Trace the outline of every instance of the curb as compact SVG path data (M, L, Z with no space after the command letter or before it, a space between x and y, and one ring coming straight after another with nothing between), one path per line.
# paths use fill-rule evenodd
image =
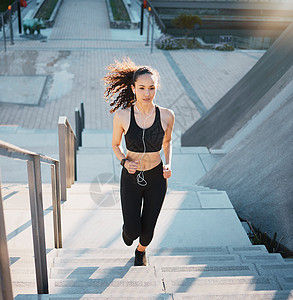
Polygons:
M115 29L136 29L140 27L140 22L135 21L132 15L129 11L129 9L126 4L125 6L124 0L123 2L127 11L128 14L131 21L115 21L113 15L109 0L106 0L106 2L108 14L110 24L110 28Z
M56 17L60 7L63 2L63 0L58 0L58 1L51 15L49 20L43 22L46 24L47 28L53 27L55 20ZM34 14L34 19L37 14L39 10L42 6L45 0L42 1L42 2L36 10Z

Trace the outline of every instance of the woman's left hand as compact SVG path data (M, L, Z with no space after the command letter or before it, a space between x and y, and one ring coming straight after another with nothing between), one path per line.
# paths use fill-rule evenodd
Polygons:
M169 164L167 164L163 166L163 177L166 179L170 178L172 174L171 168Z

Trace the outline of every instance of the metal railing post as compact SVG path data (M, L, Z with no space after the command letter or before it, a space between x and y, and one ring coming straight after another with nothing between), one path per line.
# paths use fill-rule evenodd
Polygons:
M58 229L58 236L59 244L59 248L62 248L62 243L61 218L61 209L60 186L60 166L59 161L56 161L55 163L55 167L56 185L56 191L57 211Z
M22 33L21 14L20 0L18 0L17 3L18 19L19 34L20 34Z
M77 181L77 142L75 138L74 140L74 173L75 181Z
M59 118L58 124L59 146L60 173L61 181L61 200L65 202L67 198L66 193L66 188L70 188L76 179L76 136L71 128L70 124L65 116ZM78 124L77 122L77 127L81 125L80 120Z
M75 153L73 152L75 152L74 133L72 132L70 132L70 166L71 164L70 173L70 185L74 184L75 178L74 174L75 166L75 156L74 158Z
M150 21L151 13L149 10L148 16L147 31L147 38L145 46L149 46L149 37L150 25Z
M51 165L51 172L52 192L52 197L53 215L54 235L54 242L55 248L62 248L62 243L61 222L61 212L60 203L59 174L59 163L57 162L53 165Z
M154 39L154 29L155 17L153 13L152 21L152 25L151 40L151 53L153 53L153 49Z
M85 127L85 118L84 105L83 101L81 101L80 108L81 122L81 124L82 132Z
M55 159L20 148L0 140L0 155L12 158L13 159L19 159L27 161L27 167L29 191L31 218L35 265L35 269L38 294L48 294L48 276L47 271L46 248L44 217L43 206L41 168L41 163L53 165L51 170L52 182L52 200L53 212L54 230L55 248L62 248L60 191L59 161ZM4 219L2 209L1 186L1 177L0 180L0 300L12 299L14 298L9 296L10 292L9 287L9 283L11 286L11 276L8 275L7 263L5 263L5 254L7 246L6 235L4 225ZM9 258L8 260L8 267L9 265Z
M1 15L2 24L3 36L4 45L4 49L5 53L7 51L6 44L6 40L5 25L4 18L4 14Z
M70 149L70 129L68 125L66 128L66 160L66 187L69 188L70 188L70 156L69 157Z
M5 226L3 208L2 196L1 191L1 175L0 178L0 299L7 300L12 300L13 298L13 293L11 280L10 263L9 259L7 242Z
M58 124L59 148L59 152L60 170L60 174L61 194L61 201L66 201L67 199L66 180L66 158L67 140L66 135L67 129L65 125L60 122Z
M78 108L76 108L75 111L75 130L77 139L77 143L78 147L82 146L82 142L81 127L81 120L80 113Z
M142 2L141 7L141 18L140 31L140 35L143 35L143 25L144 11L144 5Z
M48 276L47 271L46 250L44 220L43 208L42 189L41 175L40 156L38 155L33 155L33 160L27 162L28 176L29 190L30 200L31 216L33 236L34 253L35 261L35 268L36 274L37 288L38 294L48 294Z
M13 36L13 27L12 18L11 5L9 11L8 9L9 13L9 17L10 29L10 44L13 45L14 45Z

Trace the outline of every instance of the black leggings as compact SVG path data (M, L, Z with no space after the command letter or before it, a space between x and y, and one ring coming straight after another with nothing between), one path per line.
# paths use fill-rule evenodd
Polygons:
M139 237L141 246L148 246L152 240L155 226L162 206L163 204L167 188L167 181L163 176L163 165L162 162L151 170L144 171L144 177L147 183L147 186L140 186L137 182L137 175L140 171L137 171L133 174L128 173L126 168L122 168L121 179L121 190L120 188L123 218L124 222L123 229L125 235L128 239L133 241Z

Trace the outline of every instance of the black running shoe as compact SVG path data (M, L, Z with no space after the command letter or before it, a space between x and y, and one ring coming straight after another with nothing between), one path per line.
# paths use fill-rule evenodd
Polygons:
M146 266L147 264L146 259L146 255L145 251L141 252L136 249L135 252L135 257L134 266Z

